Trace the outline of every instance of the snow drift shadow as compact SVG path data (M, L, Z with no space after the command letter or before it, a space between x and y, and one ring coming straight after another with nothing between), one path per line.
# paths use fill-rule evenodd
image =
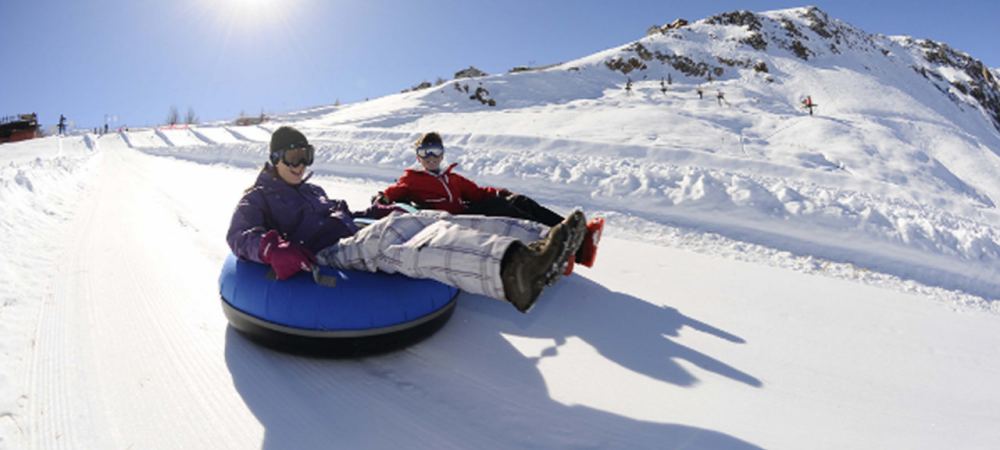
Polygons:
M689 426L639 420L581 405L567 405L552 399L538 365L539 358L525 357L502 336L506 333L553 338L559 343L569 336L580 336L615 362L666 382L687 386L697 381L672 360L680 358L743 383L760 387L760 381L709 357L664 338L686 325L736 343L742 339L669 309L657 307L635 297L613 292L581 277L571 277L547 293L536 310L524 317L508 306L494 300L463 294L453 319L438 334L412 348L387 355L355 360L315 360L277 353L255 345L231 328L226 332L225 359L238 392L265 429L263 448L648 448L753 449L759 447L720 432Z

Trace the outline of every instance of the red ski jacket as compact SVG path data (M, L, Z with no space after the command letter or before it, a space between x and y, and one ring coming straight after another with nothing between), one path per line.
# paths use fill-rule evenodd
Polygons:
M413 202L418 208L443 210L453 214L459 214L465 212L468 203L481 201L485 198L494 197L501 195L501 190L493 187L480 187L470 180L458 174L451 172L458 163L453 163L438 175L421 169L406 169L397 182L384 190L383 196L391 202Z

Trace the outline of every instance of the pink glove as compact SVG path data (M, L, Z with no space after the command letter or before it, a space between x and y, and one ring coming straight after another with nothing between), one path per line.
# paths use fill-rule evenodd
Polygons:
M274 230L270 230L262 237L260 245L260 259L271 266L275 273L278 280L284 280L290 278L300 271L311 271L315 258L309 250L297 244L285 240Z

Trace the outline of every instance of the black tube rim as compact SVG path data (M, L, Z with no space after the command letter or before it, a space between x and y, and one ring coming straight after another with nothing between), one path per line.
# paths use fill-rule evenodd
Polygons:
M273 323L248 314L231 305L225 298L221 298L224 312L232 327L253 341L272 349L284 352L308 356L337 357L357 357L389 352L418 343L436 332L449 320L455 309L459 291L455 292L449 302L437 310L411 321L390 326L363 330L312 330L295 328Z

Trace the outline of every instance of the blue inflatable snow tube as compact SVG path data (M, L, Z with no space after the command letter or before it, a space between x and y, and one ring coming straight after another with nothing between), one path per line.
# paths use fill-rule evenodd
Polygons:
M282 282L268 277L269 266L240 259L230 254L223 266L219 281L224 312L233 328L257 342L280 351L321 356L346 357L386 352L412 344L434 333L450 318L456 303L457 289L433 280L408 278L402 275L322 268L323 275L336 277L336 287L318 285L306 271Z

